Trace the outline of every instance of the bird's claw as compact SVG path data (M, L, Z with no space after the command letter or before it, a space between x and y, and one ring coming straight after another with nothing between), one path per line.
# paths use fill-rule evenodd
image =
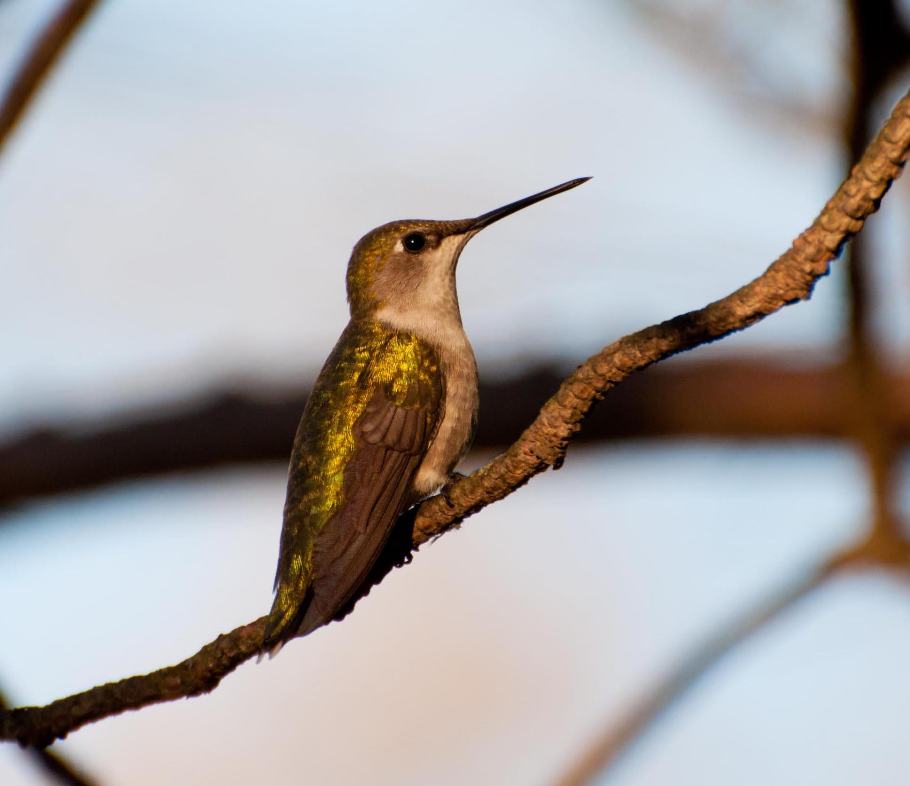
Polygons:
M453 509L456 507L449 494L450 491L455 484L466 477L465 475L459 472L453 472L446 483L440 490L440 494L446 503L448 507Z

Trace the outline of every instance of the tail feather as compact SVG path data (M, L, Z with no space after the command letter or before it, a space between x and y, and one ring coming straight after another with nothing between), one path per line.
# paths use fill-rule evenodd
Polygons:
M308 590L302 603L294 603L286 586L281 586L276 594L263 637L262 652L267 653L272 657L291 639L297 636L299 625L311 603L312 593Z

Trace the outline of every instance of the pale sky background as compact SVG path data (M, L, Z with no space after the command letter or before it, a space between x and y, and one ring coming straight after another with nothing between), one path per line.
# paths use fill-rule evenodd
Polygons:
M485 377L514 373L526 358L558 357L570 366L618 335L718 298L764 268L812 217L840 177L836 135L754 103L756 87L700 70L626 2L436 3L146 2L102 3L0 161L0 337L0 433L41 422L79 423L149 404L167 404L226 381L261 387L311 378L345 322L343 272L351 246L369 228L396 217L467 217L575 176L595 176L586 186L518 214L471 242L458 271L463 315ZM866 507L862 468L846 449L798 445L621 446L571 452L564 471L541 478L432 546L370 594L351 618L290 646L273 662L245 665L209 697L164 705L89 726L61 746L106 784L545 784L694 641L823 552L856 535ZM285 474L278 466L128 484L21 508L0 529L0 684L19 703L40 703L104 681L171 663L269 607ZM844 579L812 598L724 665L650 735L609 782L616 784L903 783L910 759L905 740L910 621L907 589L884 577ZM760 13L740 2L729 39L814 108L833 112L842 93L839 4L779 2ZM839 343L840 276L822 281L813 300L698 354L795 350L803 363L827 360ZM905 182L879 216L888 286L878 315L894 359L903 356L909 335ZM0 66L5 74L53 2L6 0L0 7ZM1 746L0 784L42 783L19 750Z

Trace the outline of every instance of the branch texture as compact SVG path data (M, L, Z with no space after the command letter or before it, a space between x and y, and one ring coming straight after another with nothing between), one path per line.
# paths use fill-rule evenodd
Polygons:
M203 694L215 689L223 677L258 653L261 647L267 617L263 617L222 635L179 664L163 668L149 674L136 676L105 684L57 701L40 708L23 708L0 711L0 740L17 740L20 744L38 747L45 746L86 724L130 710L177 699Z
M847 240L861 230L905 162L910 148L910 95L906 95L895 107L889 120L818 217L762 275L726 297L694 311L620 339L586 361L561 386L518 440L507 451L476 472L453 485L445 497L437 496L422 503L409 517L408 544L413 549L451 528L471 514L504 497L547 468L560 466L568 443L595 402L632 373L678 353L715 340L749 326L789 304L809 298L816 281L825 274ZM14 739L24 744L47 744L88 723L132 708L211 691L225 675L258 652L264 623L263 618L223 635L182 663L147 674L103 685L41 707L22 708L0 713L0 739Z
M62 755L46 748L28 748L27 752L32 756L36 764L46 773L49 778L65 786L93 786L93 781L84 773ZM5 696L0 691L0 710L5 709L8 703Z

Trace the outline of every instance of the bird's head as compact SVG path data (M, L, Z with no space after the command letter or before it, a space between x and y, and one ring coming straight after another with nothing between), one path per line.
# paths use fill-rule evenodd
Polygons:
M578 186L590 178L578 178L509 204L474 218L450 221L414 220L401 220L382 225L366 234L355 246L348 266L347 277L348 298L353 317L376 318L403 325L415 320L442 319L453 315L459 318L455 281L455 271L460 254L467 242L482 229L512 213L546 198Z

